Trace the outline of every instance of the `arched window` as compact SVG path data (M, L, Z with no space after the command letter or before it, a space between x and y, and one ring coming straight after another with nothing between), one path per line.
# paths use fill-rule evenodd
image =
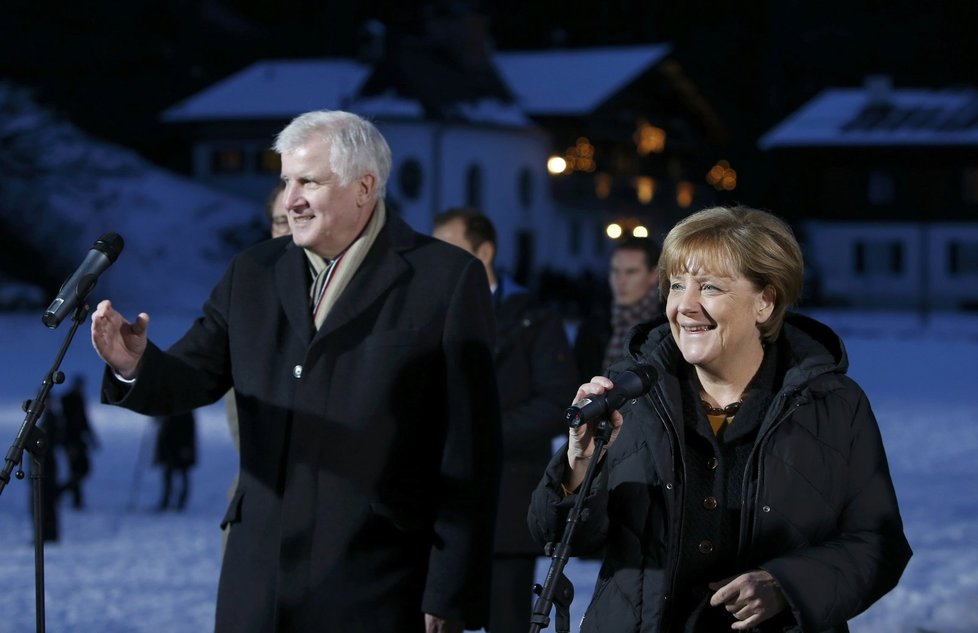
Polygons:
M466 205L470 207L482 208L483 191L483 176L482 169L477 163L469 166L466 172Z
M423 170L419 160L415 158L408 158L402 164L398 172L398 182L400 190L405 197L410 200L417 200L420 194L423 183Z

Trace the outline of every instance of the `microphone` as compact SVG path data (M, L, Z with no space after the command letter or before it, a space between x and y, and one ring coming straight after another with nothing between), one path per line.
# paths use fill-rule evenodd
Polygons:
M574 404L565 411L565 418L570 428L577 428L581 425L606 416L611 412L619 408L628 400L642 395L648 392L657 376L657 372L652 366L645 364L638 364L617 376L614 381L614 386L603 394L586 396Z
M55 329L79 303L84 301L96 283L98 277L117 259L123 248L125 242L117 233L111 232L103 235L96 241L80 266L64 284L42 317L42 321L49 329Z

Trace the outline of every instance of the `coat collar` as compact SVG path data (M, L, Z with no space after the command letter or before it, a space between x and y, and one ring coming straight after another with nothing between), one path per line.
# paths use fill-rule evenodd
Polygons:
M402 254L417 244L417 234L402 220L389 216L366 257L333 308L318 332L314 330L308 295L309 282L306 259L302 249L290 242L283 257L278 260L275 272L280 302L292 327L305 345L325 336L357 317L374 301L388 291L409 268Z

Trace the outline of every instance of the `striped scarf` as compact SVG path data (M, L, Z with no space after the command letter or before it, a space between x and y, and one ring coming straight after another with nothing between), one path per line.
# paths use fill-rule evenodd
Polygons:
M612 331L606 351L601 374L607 375L608 368L625 354L624 348L628 332L636 325L651 320L660 313L660 306L656 292L652 292L634 304L625 306L617 304L613 306L611 319Z
M307 249L304 250L314 280L310 290L310 303L314 316L315 329L319 330L329 312L357 270L369 251L386 220L386 211L383 199L378 201L370 219L359 236L345 250L332 260L328 261Z

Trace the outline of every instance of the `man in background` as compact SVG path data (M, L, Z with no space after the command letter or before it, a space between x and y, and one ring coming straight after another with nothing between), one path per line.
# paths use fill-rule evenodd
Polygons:
M288 210L285 204L284 188L283 183L280 179L278 183L269 196L266 202L265 209L265 213L270 225L270 237L275 238L291 234L288 217Z
M529 628L533 600L531 591L536 558L544 553L532 541L525 522L530 496L552 453L551 439L567 431L561 417L578 385L570 348L559 315L543 306L525 289L517 285L510 277L495 270L496 232L489 218L476 209L457 208L446 211L435 217L434 236L467 251L482 262L492 291L497 334L494 354L503 428L503 464L495 539L489 629L494 632L505 633Z
M594 376L605 375L610 365L624 355L624 344L628 331L637 324L653 319L662 312L658 294L658 263L660 248L656 242L650 238L629 237L617 242L611 256L609 272L609 283L612 294L612 303L610 311L600 310L580 324L575 340L574 353L579 372L579 383L588 383Z

